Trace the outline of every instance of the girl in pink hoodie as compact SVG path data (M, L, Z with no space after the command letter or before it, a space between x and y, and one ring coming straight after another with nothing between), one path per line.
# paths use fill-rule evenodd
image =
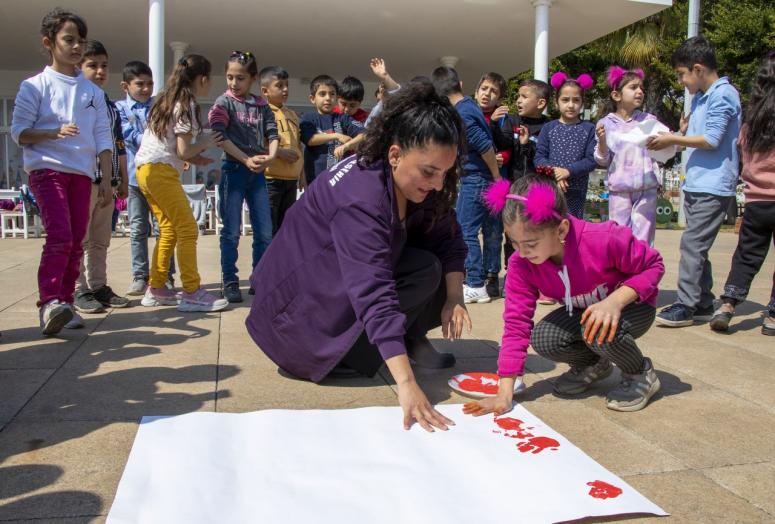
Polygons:
M647 331L654 321L658 284L665 272L661 255L645 242L635 238L629 228L611 222L589 223L569 215L564 195L550 180L529 176L517 180L511 187L505 182L493 185L486 198L494 212L502 212L505 229L518 255L511 257L507 273L503 339L498 361L498 372L501 378L497 396L466 404L464 412L477 415L493 412L500 414L511 409L514 383L517 376L523 376L528 344L540 355L553 361L569 363L571 368L555 380L554 392L562 396L578 395L610 375L614 364L621 370L621 383L607 395L607 408L619 411L636 411L642 409L660 388L660 383L649 358L644 357L634 340ZM563 302L563 306L549 314L534 327L532 320L540 293Z

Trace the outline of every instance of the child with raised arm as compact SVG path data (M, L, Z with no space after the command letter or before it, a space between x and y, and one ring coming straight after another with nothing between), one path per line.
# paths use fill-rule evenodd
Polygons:
M220 181L218 185L220 214L223 224L220 236L222 283L223 296L231 303L243 302L236 265L241 228L243 202L247 202L253 234L251 268L255 267L271 241L272 235L272 219L264 172L266 168L276 157L279 140L274 114L266 99L250 92L258 74L255 56L250 52L233 51L226 63L227 91L216 99L209 113L210 127L224 137L220 146L224 151Z
M653 323L659 282L665 270L661 255L646 243L634 237L630 229L611 222L591 223L580 220L569 214L565 198L554 182L538 175L530 175L519 179L509 188L507 181L496 184L485 197L493 211L502 213L503 222L517 253L509 260L503 337L498 360L499 390L496 397L466 404L464 411L471 414L502 413L511 408L516 376L523 376L528 344L540 355L553 361L568 363L572 367L555 379L554 392L561 396L579 395L612 373L614 364L620 369L622 378L618 387L608 393L606 403L609 409L620 411L636 411L644 408L661 385L649 358L644 357L635 340L643 335ZM547 315L534 327L533 318L539 293L563 301L563 306Z
M201 287L201 281L197 266L196 246L199 232L180 179L186 161L205 165L207 160L200 155L206 150L220 143L222 137L216 132L202 136L193 144L194 139L200 135L201 123L197 99L208 95L210 87L211 64L204 56L193 54L184 57L177 63L164 90L160 92L148 116L147 126L136 159L138 185L149 204L158 222L160 233L152 258L149 285L141 302L145 307L176 305L181 312L205 312L222 310L228 306L228 301L214 296ZM180 300L173 290L165 286L172 254L176 248L183 289Z
M111 189L113 142L104 93L98 86L86 79L78 68L86 48L87 28L85 21L74 13L57 8L47 14L41 22L42 44L51 57L51 64L40 73L22 82L15 100L11 130L12 139L23 148L24 169L29 173L29 184L37 201L47 235L38 271L39 298L38 302L41 331L46 336L57 334L73 317L74 290L83 254L83 240L88 227L92 187L97 171L97 158L103 178L97 189L98 205L108 206L113 202Z
M609 191L609 217L620 224L631 228L636 237L653 245L656 226L656 206L659 181L657 176L658 165L646 148L623 138L647 120L657 120L654 115L640 110L644 100L643 73L642 69L628 70L613 65L609 70L607 81L610 89L609 101L604 109L609 113L599 121L596 128L598 142L595 151L595 158L599 165L608 168L607 183Z
M583 219L590 172L598 165L594 158L594 150L596 143L595 128L592 123L580 120L584 104L584 92L593 86L594 82L590 75L584 74L575 79L569 77L563 72L558 72L552 75L550 82L555 91L555 97L560 113L560 118L545 124L539 135L534 165L550 168L556 181L564 191L570 213L577 218Z

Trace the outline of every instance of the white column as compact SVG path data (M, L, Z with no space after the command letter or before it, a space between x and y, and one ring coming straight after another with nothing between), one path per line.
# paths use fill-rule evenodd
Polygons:
M698 36L700 11L701 0L689 0L688 17L687 38ZM684 209L684 199L683 182L681 180L678 216L677 224L681 227L686 227L686 219ZM692 96L685 88L684 114L689 114L691 110ZM682 178L685 178L685 168L688 157L685 149L682 153L682 164L681 168L682 172Z
M186 42L174 41L169 43L169 45L173 52L173 67L177 65L180 60L185 56L186 52L190 45Z
M549 10L554 0L530 0L535 10L535 36L534 59L534 78L539 80L548 81L549 57Z
M149 55L148 62L153 74L154 80L154 85L153 94L155 95L164 85L166 80L165 76L164 61L165 50L164 41L164 22L165 0L149 0Z

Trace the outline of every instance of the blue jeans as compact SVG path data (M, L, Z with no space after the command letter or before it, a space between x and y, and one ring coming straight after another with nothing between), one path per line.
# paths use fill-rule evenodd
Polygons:
M486 273L499 274L501 267L501 241L503 234L503 227L499 216L492 216L482 199L482 194L492 182L481 174L473 173L462 177L456 208L457 218L460 224L464 240L468 248L468 252L465 262L466 277L464 283L470 287L483 287ZM481 230L483 236L484 246L479 244L479 234Z
M152 230L151 210L147 200L138 187L130 185L127 203L128 220L130 228L130 247L132 274L133 278L141 278L148 281L150 273L149 269L148 238L157 228L154 218ZM175 272L174 255L170 262L169 278L172 279Z
M253 232L252 255L252 267L255 267L266 250L272 238L272 224L269 200L264 173L253 173L241 163L230 161L223 161L219 186L219 212L223 226L220 236L222 279L224 284L239 282L237 274L238 245L241 232L243 201L247 201L248 209Z

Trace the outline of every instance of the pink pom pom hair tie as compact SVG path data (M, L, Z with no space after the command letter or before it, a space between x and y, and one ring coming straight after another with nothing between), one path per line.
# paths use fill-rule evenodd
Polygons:
M578 83L582 90L586 91L594 86L594 80L588 73L584 73L573 79L568 76L565 72L559 71L551 75L550 82L551 86L556 90L559 90L565 82L569 79L573 80Z
M524 214L534 226L554 219L562 219L561 215L555 211L555 193L550 185L542 183L532 185L525 196L509 193L510 187L510 182L506 180L500 180L489 187L482 195L493 216L502 212L507 200L517 200L524 203Z
M624 75L628 73L632 73L639 77L642 81L645 77L645 72L640 68L632 70L627 70L619 66L612 66L609 68L607 82L611 90L615 90Z

